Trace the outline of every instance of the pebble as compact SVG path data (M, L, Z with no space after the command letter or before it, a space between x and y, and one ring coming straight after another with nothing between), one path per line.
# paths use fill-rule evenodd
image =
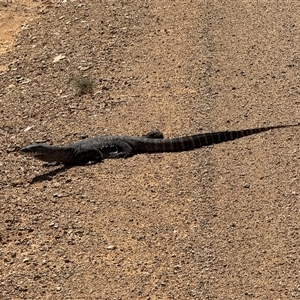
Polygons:
M109 250L113 250L116 249L116 246L114 245L110 245L106 248Z
M61 54L58 55L53 58L53 63L55 63L65 58L65 55Z

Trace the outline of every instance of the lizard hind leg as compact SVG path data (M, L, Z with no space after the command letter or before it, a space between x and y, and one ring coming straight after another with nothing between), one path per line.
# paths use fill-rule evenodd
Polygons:
M133 151L132 147L126 141L118 140L117 140L110 146L105 149L106 148L102 148L100 152L104 152L104 157L109 158L124 158L132 156L134 154Z
M150 131L150 132L142 136L144 137L154 139L163 139L164 137L162 132L158 130L153 130L155 131Z

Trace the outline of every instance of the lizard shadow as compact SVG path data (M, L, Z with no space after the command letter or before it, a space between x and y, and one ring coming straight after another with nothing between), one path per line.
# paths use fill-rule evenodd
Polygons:
M52 180L52 177L69 169L75 166L68 166L64 165L56 169L49 171L46 173L39 175L35 176L30 182L30 184L33 184L39 182L48 181Z
M74 167L79 166L87 166L99 163L100 162L90 162L86 163L70 165L59 165L60 167L43 174L35 176L30 182L30 184L33 184L38 182L49 181L56 175ZM43 167L47 168L53 166L51 163L49 164L45 164Z

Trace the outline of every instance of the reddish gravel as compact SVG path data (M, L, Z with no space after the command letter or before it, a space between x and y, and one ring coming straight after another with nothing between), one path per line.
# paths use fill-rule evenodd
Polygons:
M211 131L242 129L260 126L296 123L300 121L299 79L300 71L299 39L300 35L300 7L297 1L192 1L120 1L114 0L92 1L85 0L5 2L0 0L1 19L8 12L12 23L25 12L22 28L9 51L1 55L0 140L0 299L254 299L300 299L300 186L299 181L300 150L299 127L276 130L189 152L138 155L128 159L107 160L102 163L65 169L59 166L46 168L38 161L23 156L17 151L23 146L36 141L44 141L58 145L76 141L85 135L92 136L112 134L141 135L158 128L168 137ZM70 81L72 76L92 76L95 82L94 93L80 96ZM12 28L20 28L19 21L11 24Z

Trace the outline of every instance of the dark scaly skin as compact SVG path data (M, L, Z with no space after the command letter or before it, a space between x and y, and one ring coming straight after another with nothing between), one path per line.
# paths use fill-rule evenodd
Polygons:
M73 165L84 164L90 161L95 162L99 162L106 158L123 158L142 153L176 152L183 151L187 151L210 145L237 139L246 136L259 133L273 129L299 126L300 124L282 125L234 131L227 131L210 133L206 133L176 138L164 139L163 134L159 131L153 131L142 137L120 136L104 136L85 139L69 145L60 147L43 144L31 144L21 149L22 153L32 156L37 159L47 162L58 162L67 165Z

